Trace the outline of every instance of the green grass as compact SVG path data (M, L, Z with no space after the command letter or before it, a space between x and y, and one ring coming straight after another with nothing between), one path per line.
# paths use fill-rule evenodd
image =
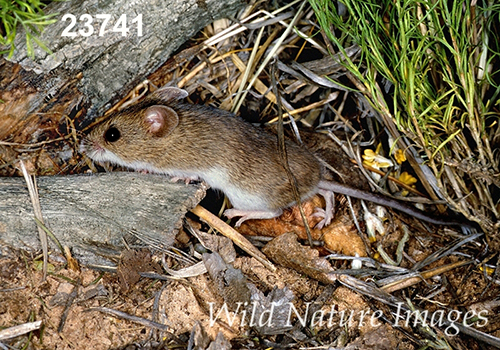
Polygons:
M21 25L25 30L28 56L34 57L33 41L47 52L51 52L38 37L43 29L48 25L57 22L53 17L57 14L45 15L43 9L46 5L45 3L37 0L0 0L0 48L5 47L0 53L1 54L9 53L9 59L13 54L15 50L14 40L15 40L17 30Z
M345 52L345 48L355 44L361 48L361 56L356 60L345 58L342 63L350 74L353 83L379 113L384 125L396 140L399 132L411 139L433 171L442 190L453 181L444 175L446 162L459 163L465 160L471 161L484 171L498 173L498 157L495 157L490 145L498 128L499 116L498 108L500 73L500 4L496 1L416 0L342 0L344 8L337 8L337 2L329 0L309 0L324 34L331 42L336 52ZM473 206L487 216L498 216L495 202L489 194L488 185L473 178L474 187L466 186L467 176L458 170L455 177L465 179L458 181L459 191L447 198L459 198L472 192L481 194L477 199L471 198ZM489 207L486 212L478 207L483 205ZM392 87L389 91L384 90L386 86ZM487 200L481 197L485 192Z

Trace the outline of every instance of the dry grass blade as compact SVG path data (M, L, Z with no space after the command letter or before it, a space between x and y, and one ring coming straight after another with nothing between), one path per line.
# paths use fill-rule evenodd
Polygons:
M478 232L478 234L467 236L462 239L459 239L440 249L431 254L421 261L414 265L412 269L416 271L432 263L457 251L459 247L460 247L468 243L473 242L484 234Z
M390 283L384 284L382 280L377 282L381 289L389 293L406 288L421 282L432 277L437 276L446 272L465 265L472 263L472 261L462 261L450 264L417 274L417 276L398 276L398 280Z
M256 71L246 87L246 90L242 93L241 97L241 101L245 99L248 89L252 88L257 80L259 76L262 72L267 66L274 56L281 48L282 43L286 39L293 28L300 15L302 14L302 10L306 2L304 1L301 5L296 14L282 35L275 44ZM238 110L238 108L235 109Z
M303 0L296 0L270 13L264 10L260 10L239 21L239 23L233 25L204 42L204 45L208 47L217 45L217 44L242 32L248 30L243 24L256 17L262 14L264 14L263 18L254 19L251 23L255 24L261 22L265 23L265 21L269 18L275 17L278 14L292 7Z
M31 200L33 207L34 212L34 216L37 220L43 224L43 218L38 193L36 186L36 180L29 175L23 161L21 159L19 162L24 178L26 182ZM43 279L45 280L47 275L48 255L48 243L47 234L41 226L37 224L43 255Z
M34 321L36 322L32 322L7 328L0 331L0 341L16 337L30 332L36 330L40 329L42 322L43 321Z
M135 316L116 310L104 307L96 307L85 310L88 311L98 311L117 317L128 320L132 322L138 323L144 326L154 328L163 331L169 331L170 328L166 325L162 324L140 317Z
M201 275L207 272L207 270L203 262L199 262L195 264L179 270L173 270L166 267L165 268L166 272L170 274L173 278L177 278L177 279L197 276Z
M188 264L192 264L196 262L192 257L186 256L184 252L178 250L171 246L166 246L164 241L147 233L143 232L133 229L127 231L138 239L144 244L172 258L177 260Z

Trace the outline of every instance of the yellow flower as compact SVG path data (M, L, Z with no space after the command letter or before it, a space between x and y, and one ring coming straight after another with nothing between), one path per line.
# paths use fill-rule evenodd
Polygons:
M482 271L486 270L486 272L488 275L492 275L495 271L495 269L487 266L482 265L478 268Z
M412 188L416 187L414 185L417 181L417 179L411 175L406 172L402 172L399 177L399 181L408 185L412 187ZM401 193L402 196L407 196L409 192L407 191L409 190L402 190Z
M401 149L397 149L394 156L398 164L402 164L406 159L405 153Z
M399 181L400 181L410 186L414 185L417 181L417 179L411 175L406 172L402 172L399 177Z
M380 155L379 154L381 146L381 144L379 144L375 152L374 151L370 149L366 149L363 154L362 157L364 160L363 164L377 168L381 168L393 166L394 165L392 161Z

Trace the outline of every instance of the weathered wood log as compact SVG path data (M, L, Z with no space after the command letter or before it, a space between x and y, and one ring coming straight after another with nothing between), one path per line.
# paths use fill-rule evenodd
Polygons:
M47 27L40 38L54 54L49 55L35 44L35 60L28 58L24 34L21 27L15 40L17 49L12 59L0 58L0 110L0 175L10 175L14 172L12 164L20 151L12 149L19 144L34 144L70 135L73 127L79 130L97 116L101 115L129 91L164 63L174 51L198 31L216 19L233 16L244 3L240 0L138 0L131 2L123 0L72 0L52 3L46 8L46 14L57 13L58 22ZM110 15L105 32L100 33L105 20L101 15ZM72 144L68 141L52 148L71 148ZM74 16L75 26L70 28L72 16L63 21L63 16L70 14ZM51 172L41 166L38 173L57 173L57 169ZM112 31L118 23L117 31L125 27L129 32ZM141 15L142 37L139 32L139 15ZM57 159L57 154L51 149L52 155L51 160ZM121 15L126 15L126 22L120 22ZM72 36L62 36L65 30ZM87 27L90 18L93 22ZM91 31L91 36L84 36Z
M82 263L88 265L110 265L125 247L125 242L130 245L138 244L144 246L152 245L161 248L167 248L172 244L186 212L198 204L205 194L205 188L202 184L196 185L189 185L174 183L162 176L115 172L107 174L71 176L45 176L36 178L42 212L46 225L57 238L62 245L70 247L75 257ZM40 250L40 244L32 206L24 178L0 178L0 241L10 246L31 251ZM50 241L50 247L54 253L61 253L56 245Z

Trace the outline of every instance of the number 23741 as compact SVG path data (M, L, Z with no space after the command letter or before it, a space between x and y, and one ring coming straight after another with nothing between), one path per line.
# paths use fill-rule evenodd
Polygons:
M71 14L66 14L62 17L62 21L71 21L61 34L61 36L75 37L79 35L86 37L93 35L95 30L93 25L94 17L88 14L82 14L78 19L81 23L82 28L77 30L79 31L73 30L77 23L77 19L75 15ZM126 14L122 14L114 24L111 30L113 32L117 32L122 34L122 36L127 36L131 30L128 26ZM111 20L112 16L108 14L96 14L95 19L103 21L99 29L98 36L102 36L107 32L106 28ZM142 14L140 14L131 20L132 30L136 30L138 37L142 36Z

